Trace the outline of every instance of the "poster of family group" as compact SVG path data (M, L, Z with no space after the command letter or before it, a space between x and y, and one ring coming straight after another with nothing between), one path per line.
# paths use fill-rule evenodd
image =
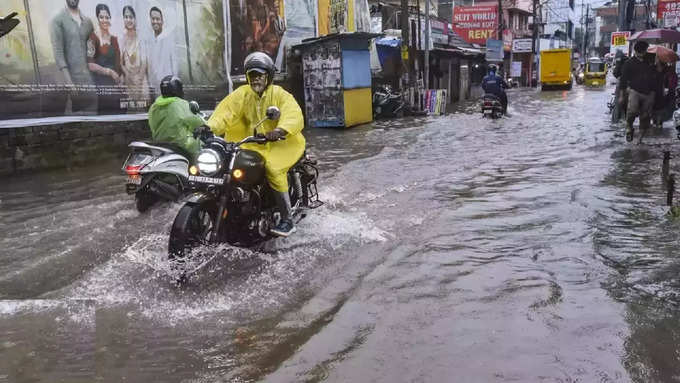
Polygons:
M165 75L176 75L183 79L187 96L212 106L226 93L224 62L225 43L222 0L196 0L188 1L166 0L4 0L0 6L0 15L18 11L21 22L18 28L0 41L0 97L4 100L0 105L0 118L47 116L135 113L145 112L158 94L160 81Z
M186 98L198 101L203 109L211 109L229 92L231 76L243 75L243 62L248 53L258 50L268 53L274 61L278 72L286 72L286 58L292 46L307 38L338 32L370 31L370 18L367 0L3 0L0 4L0 16L19 12L20 25L0 41L0 119L77 115L144 113L159 94L160 80L167 75L178 75L184 83Z

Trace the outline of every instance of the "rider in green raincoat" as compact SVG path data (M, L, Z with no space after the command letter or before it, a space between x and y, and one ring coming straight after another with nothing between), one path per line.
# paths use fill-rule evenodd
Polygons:
M197 155L200 149L200 141L196 138L194 138L193 133L196 128L204 124L204 122L202 118L191 112L188 102L182 98L184 96L182 84L179 78L172 76L166 76L162 81L160 85L162 95L156 99L149 110L148 117L149 125L151 129L153 141L172 143L177 145L183 149L193 157L188 160L193 160Z

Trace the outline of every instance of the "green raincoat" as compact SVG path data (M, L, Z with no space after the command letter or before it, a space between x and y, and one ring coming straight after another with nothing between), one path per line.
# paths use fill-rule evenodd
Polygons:
M193 133L196 128L204 123L203 119L191 112L189 105L187 101L177 97L167 97L159 96L149 109L148 118L149 125L151 129L153 140L159 142L166 142L175 144L183 148L195 158L200 150L200 141L193 137Z
M279 86L275 85L269 85L260 98L249 85L245 85L238 88L221 101L207 123L215 135L223 136L227 141L236 142L254 134L255 125L266 117L266 109L270 106L277 106L281 112L280 119L273 121L268 119L257 129L257 133L266 133L278 128L285 130L287 134L285 140L260 144L251 143L243 145L243 148L256 151L264 157L266 176L272 188L280 192L287 192L289 187L287 176L288 170L300 159L304 152L306 141L301 132L304 127L304 121L301 109L292 95Z

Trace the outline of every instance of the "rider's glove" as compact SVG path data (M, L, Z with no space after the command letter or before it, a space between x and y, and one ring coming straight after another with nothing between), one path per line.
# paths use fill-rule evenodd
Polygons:
M203 137L207 135L212 135L212 133L210 127L206 125L201 125L195 129L193 134L194 138Z
M287 133L286 131L280 128L277 128L269 132L265 133L265 137L266 137L268 141L277 141L285 138L285 137Z

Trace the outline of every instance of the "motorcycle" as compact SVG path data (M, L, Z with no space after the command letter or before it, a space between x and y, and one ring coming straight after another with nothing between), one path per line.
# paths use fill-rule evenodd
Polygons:
M379 85L376 89L373 95L373 108L374 118L383 118L398 117L403 113L405 104L401 94L397 92L393 92L391 87L388 85Z
M280 216L272 191L265 177L264 159L258 152L241 148L242 144L251 143L265 144L267 140L264 136L254 135L237 142L229 142L218 136L203 137L204 146L197 158L196 164L190 167L189 183L193 191L185 200L174 221L170 233L168 251L170 260L182 263L191 258L191 250L199 246L220 243L227 243L235 246L248 247L272 238L269 230L278 224ZM316 162L305 153L302 157L288 172L293 219L303 219L302 209L314 209L324 204L319 201L316 182L319 174ZM277 107L268 107L266 113L266 117L255 126L255 129L267 120L277 120L281 114Z
M134 194L136 207L140 213L145 212L158 201L178 201L189 186L188 173L190 154L180 146L170 143L134 141L128 145L130 152L123 165L122 170L127 176L126 181L126 192L130 195ZM201 112L196 101L190 101L190 108L193 113L199 116L205 121L205 117Z
M484 117L491 117L492 119L496 119L502 117L503 113L503 107L501 101L497 96L490 94L485 94L482 99L481 108L482 113Z

